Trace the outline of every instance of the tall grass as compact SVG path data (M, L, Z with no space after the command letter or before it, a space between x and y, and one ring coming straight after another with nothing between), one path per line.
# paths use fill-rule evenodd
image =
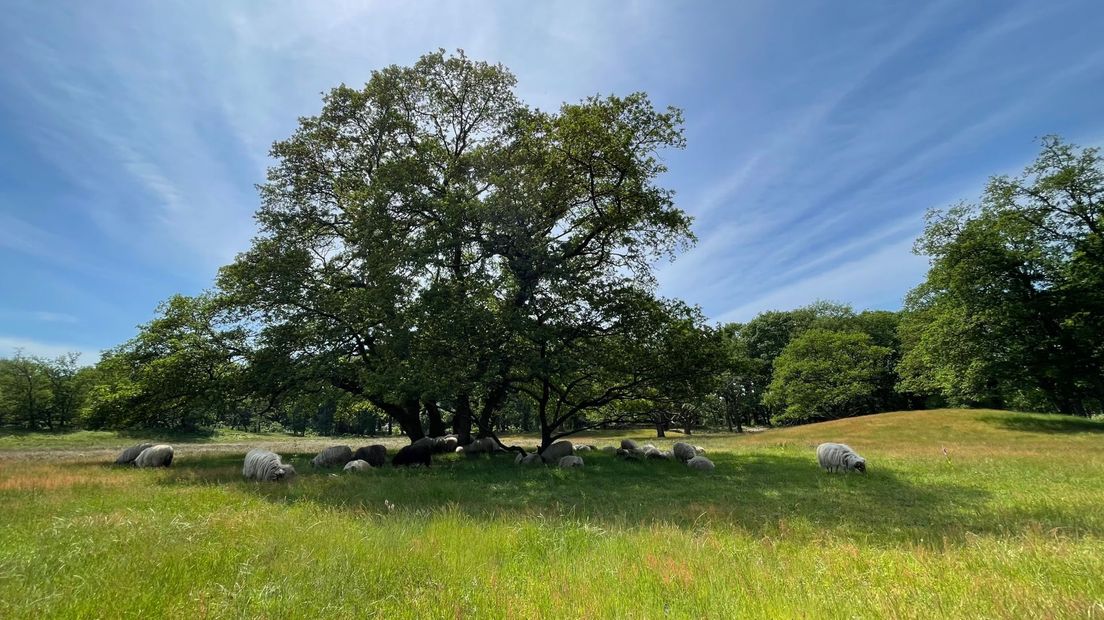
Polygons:
M117 469L71 450L73 444L38 442L38 453L0 452L0 617L303 617L333 614L409 618L434 617L1059 617L1104 618L1104 424L1060 417L987 411L946 410L873 416L746 436L696 435L718 467L706 475L669 462L623 462L605 454L587 455L583 470L520 468L510 458L440 459L428 470L381 469L357 476L310 470L308 452L285 451L302 474L291 484L256 484L240 480L241 449L231 444L222 452L179 444L172 470ZM827 475L816 469L811 447L821 440L846 441L871 461L869 475ZM613 437L598 434L589 440L609 444Z

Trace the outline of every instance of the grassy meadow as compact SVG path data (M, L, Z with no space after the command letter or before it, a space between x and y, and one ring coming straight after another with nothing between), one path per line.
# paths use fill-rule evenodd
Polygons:
M623 462L606 453L586 454L583 470L517 467L510 456L473 459L442 457L429 469L382 469L362 474L312 471L307 462L316 450L331 443L365 445L376 441L237 434L174 441L176 460L169 470L141 470L108 466L117 450L139 438L108 433L0 436L0 617L307 617L480 618L485 617L1104 618L1104 421L982 410L941 410L884 414L745 435L701 434L692 438L717 465L715 473L700 473L673 462ZM268 446L292 461L301 475L288 484L256 484L240 478L242 456L251 446ZM812 447L826 439L848 443L869 460L869 475L829 475L817 469ZM643 430L630 436L667 448L681 435L659 439ZM621 435L601 434L572 439L599 445L613 444Z

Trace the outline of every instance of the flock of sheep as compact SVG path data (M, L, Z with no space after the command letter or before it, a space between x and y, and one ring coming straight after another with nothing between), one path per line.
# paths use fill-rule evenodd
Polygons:
M459 446L457 436L425 437L401 448L392 459L392 466L424 465L430 466L433 454L452 452L473 455L506 451L492 438L480 438L465 446ZM705 456L703 448L680 442L675 443L670 451L662 451L650 444L640 445L631 439L622 439L619 447L607 446L601 449L625 460L675 460L695 470L712 471L716 466ZM345 472L355 472L383 466L387 459L387 447L377 444L353 450L347 445L328 446L312 459L311 464L317 468L343 467ZM541 453L518 453L514 462L523 465L556 465L562 468L582 467L585 463L580 454L597 450L596 446L584 444L576 445L569 441L562 440L553 443ZM296 475L294 467L274 452L257 448L249 451L245 458L242 473L246 479L260 481L276 481L288 479ZM828 472L866 472L866 460L843 443L822 443L815 449L819 465ZM142 443L126 449L115 459L115 464L141 467L169 467L175 453L171 445Z

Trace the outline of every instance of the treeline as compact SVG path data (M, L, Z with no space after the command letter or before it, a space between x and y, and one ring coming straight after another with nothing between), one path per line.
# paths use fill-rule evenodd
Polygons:
M659 185L664 150L683 146L681 112L655 109L644 94L590 99L548 113L526 106L514 94L515 79L505 68L438 51L410 67L386 67L359 90L341 86L327 95L320 115L303 119L292 137L274 145L252 247L220 270L214 289L196 297L175 296L128 342L106 352L95 368L77 372L74 364L20 357L0 365L2 421L41 429L77 423L90 428L203 428L217 425L322 434L401 432L413 438L456 433L462 442L511 430L539 432L542 445L584 429L646 423L657 429L797 423L937 404L978 405L1092 415L1104 404L1104 169L1098 149L1080 149L1047 137L1040 158L1019 177L994 177L979 203L933 212L916 249L931 258L931 271L898 312L864 311L826 302L787 312L766 312L743 324L710 326L698 308L656 295L655 262L694 242L689 216L675 206L672 192Z
M88 392L96 382L97 369L78 366L78 354L72 353L52 358L29 356L19 350L10 358L0 358L0 425L18 426L29 429L63 430L87 423L85 418Z
M827 302L819 302L806 308L762 313L747 323L726 325L722 329L729 347L729 368L721 377L716 395L725 407L726 424L789 425L876 412L917 408L936 403L929 395L900 391L897 366L902 356L901 343L898 332L902 314L889 311L865 311L857 314L848 306Z
M91 428L96 429L157 428L191 430L221 426L245 430L327 434L380 434L394 432L393 419L367 399L334 386L329 380L310 375L279 376L288 370L288 359L267 360L245 342L227 340L233 333L213 328L210 313L217 301L210 296L191 298L180 296L162 305L159 317L141 328L138 337L106 353L95 367L78 368L75 354L51 360L21 355L0 362L0 422L35 429ZM900 392L896 365L901 356L898 329L901 313L885 311L854 312L849 306L822 301L802 309L767 312L744 324L727 324L718 329L702 328L696 339L714 358L705 366L700 358L694 369L704 373L687 385L645 390L565 422L565 431L594 425L648 424L661 435L671 428L690 433L694 428L792 424L880 411L913 408L928 404L924 396ZM521 390L509 394L491 425L495 432L540 430L533 399ZM443 433L439 427L452 412L431 411L432 406L451 408L451 403L434 403L418 412L421 427Z

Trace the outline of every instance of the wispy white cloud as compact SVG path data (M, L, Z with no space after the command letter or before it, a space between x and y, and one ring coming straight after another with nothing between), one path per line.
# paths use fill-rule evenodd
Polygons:
M901 292L919 283L927 269L927 259L911 254L912 239L886 246L861 258L838 265L830 269L773 290L768 293L741 304L716 317L718 322L745 321L764 311L778 309L790 309L806 305L820 299L829 299L849 303L860 309L894 307L899 303Z
M0 249L6 249L25 254L51 259L55 259L64 255L67 246L60 237L52 233L11 214L0 211ZM15 206L3 205L7 208Z
M64 323L75 324L80 322L79 318L71 314L58 312L46 311L33 311L30 316L39 321L54 323Z
M962 18L959 2L931 3L902 29L892 28L886 43L873 46L861 37L835 50L837 58L855 55L864 60L847 72L851 79L835 82L810 104L779 110L770 126L776 129L738 146L730 173L722 173L686 204L699 218L700 245L660 273L661 289L665 294L699 300L713 317L739 316L753 305L765 310L786 300L847 297L853 290L807 296L797 294L803 283L838 280L844 266L860 269L871 256L890 265L924 265L909 253L910 242L921 231L923 211L980 193L985 176L1014 170L1026 163L1036 131L1022 133L1014 150L979 162L975 152L1052 105L1054 93L1071 90L1093 73L1099 51L1049 72L1005 60L1007 48L1022 38L1049 9L1030 5L1007 5L966 36L948 40L944 33L947 22ZM896 302L923 277L924 269L916 269L916 279L896 283ZM1013 84L1018 96L995 98L989 92L1004 92ZM824 82L812 73L804 75L810 86ZM812 71L832 72L812 59ZM1034 86L1026 91L1018 85L1029 78ZM752 235L740 234L744 223Z

